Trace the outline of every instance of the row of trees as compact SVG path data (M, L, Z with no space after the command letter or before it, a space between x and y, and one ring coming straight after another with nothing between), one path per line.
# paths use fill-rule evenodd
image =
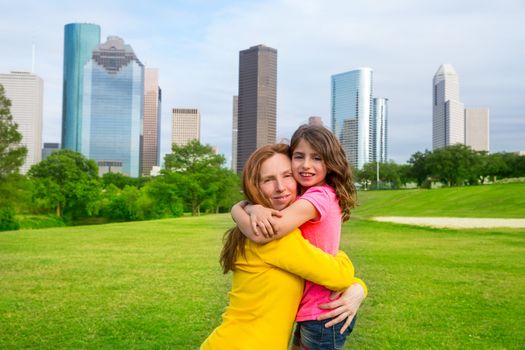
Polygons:
M432 183L441 183L447 186L457 186L483 184L487 181L496 181L496 179L525 177L525 156L521 156L515 153L509 153L503 152L490 154L484 151L476 151L467 146L460 144L457 144L431 151L419 152L414 153L406 164L400 165L393 162L383 163L367 163L356 175L357 180L366 188L381 188L381 184L390 188L397 188L408 183L416 183L418 187L430 188ZM377 170L379 166L379 185L377 181Z
M99 178L97 165L93 160L89 160L79 153L68 150L61 150L52 154L45 160L31 167L28 177L32 184L32 198L35 209L54 212L57 216L72 219L83 217L101 216L116 220L140 220L165 217L181 216L184 211L189 211L194 215L200 214L201 210L208 212L216 212L229 209L234 202L240 200L241 195L238 175L222 167L224 160L223 156L214 154L212 148L194 141L185 146L173 145L172 152L165 157L166 167L160 176L149 178L132 178L116 173L109 173Z
M185 146L173 145L172 153L168 154L165 159L166 168L161 175L151 178L132 178L116 173L109 173L99 178L96 162L87 159L80 153L68 150L61 150L54 153L45 160L31 167L27 176L12 174L10 178L2 179L2 188L11 193L10 197L2 200L4 229L16 229L15 211L30 213L53 213L67 222L81 218L92 217L102 217L114 220L140 220L179 216L186 211L198 216L202 211L209 212L226 211L236 202L242 198L238 176L229 170L222 167L224 160L223 156L214 154L212 148L194 141Z

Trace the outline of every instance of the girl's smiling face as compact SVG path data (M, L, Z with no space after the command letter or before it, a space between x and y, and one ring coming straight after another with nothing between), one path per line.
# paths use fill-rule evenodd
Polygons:
M313 149L309 142L303 139L299 142L292 155L292 170L294 178L297 180L302 187L307 188L317 185L321 185L325 182L325 178L327 174L327 170L326 165L321 155Z

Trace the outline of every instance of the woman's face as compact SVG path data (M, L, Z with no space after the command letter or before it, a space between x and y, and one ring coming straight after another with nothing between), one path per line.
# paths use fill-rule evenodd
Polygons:
M297 193L297 184L292 174L291 166L291 162L288 156L278 153L269 158L262 163L260 170L260 188L263 194L270 202L273 208L277 210L282 210L295 201Z

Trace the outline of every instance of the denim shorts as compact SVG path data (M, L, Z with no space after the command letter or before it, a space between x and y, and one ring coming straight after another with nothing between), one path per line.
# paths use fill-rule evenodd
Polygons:
M355 325L357 316L354 317L349 327L340 335L340 330L344 323L344 321L326 329L324 325L330 321L331 319L320 321L315 320L309 321L298 322L295 329L293 340L293 344L300 347L301 350L338 350L343 349L344 344L347 337L352 331Z

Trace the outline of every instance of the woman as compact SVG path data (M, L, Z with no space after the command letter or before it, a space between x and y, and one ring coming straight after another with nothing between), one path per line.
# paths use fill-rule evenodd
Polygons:
M326 254L306 241L298 229L280 239L264 245L259 245L250 241L236 227L226 232L224 245L221 255L221 262L224 272L233 271L232 289L229 294L230 303L223 315L223 321L203 343L200 349L287 349L295 315L303 292L304 279L323 285L334 291L341 291L356 282L353 266L344 252L339 252L334 256ZM243 187L245 195L250 202L265 205L281 211L296 199L297 186L292 174L287 144L265 145L255 151L247 161L243 174Z

